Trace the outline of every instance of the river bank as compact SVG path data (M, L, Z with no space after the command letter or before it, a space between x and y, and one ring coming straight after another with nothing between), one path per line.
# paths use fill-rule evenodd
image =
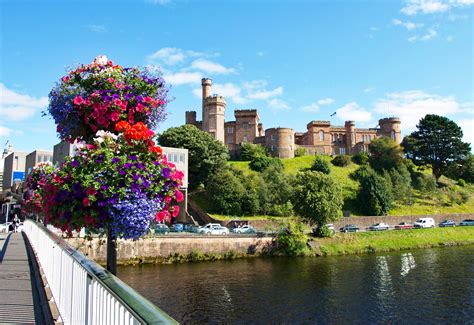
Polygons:
M233 237L215 237L201 236L185 237L162 236L153 238L146 238L135 241L120 240L118 244L117 261L119 265L156 264L187 263L191 262L280 255L277 250L275 241L271 238ZM312 256L326 256L396 251L413 249L469 245L474 245L474 227L456 227L451 228L417 229L409 230L337 234L331 238L308 238L309 248L305 255ZM90 258L101 264L105 264L106 258L106 246L103 240L95 239L88 241L82 238L69 238L69 243Z

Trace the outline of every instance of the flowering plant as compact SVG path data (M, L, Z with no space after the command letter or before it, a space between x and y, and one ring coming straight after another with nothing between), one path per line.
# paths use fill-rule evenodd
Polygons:
M142 123L131 124L121 120L114 128L118 135L107 131L97 131L92 143L79 146L76 156L68 158L65 163L47 186L45 210L48 222L68 233L84 227L92 232L105 233L107 226L114 236L129 239L136 239L145 234L152 220L155 219L162 222L178 215L180 207L172 202L181 202L184 196L179 190L184 173L177 170L174 164L167 161L166 156L162 156L160 147L152 141L153 132Z
M57 125L57 130L62 140L72 141L79 139L85 141L91 141L94 134L99 130L115 133L115 124L119 121L126 121L132 124L142 122L147 128L154 128L166 117L165 108L168 101L167 97L168 89L161 77L147 70L141 71L137 68L125 68L110 61L104 56L99 56L90 64L80 66L62 78L51 91L49 95L50 102L48 110Z
M28 175L25 182L25 187L26 191L24 193L22 203L22 210L27 213L39 214L42 210L44 202L45 192L45 187L52 178L54 174L55 170L53 166L48 162L44 163L41 163L33 168L31 172Z

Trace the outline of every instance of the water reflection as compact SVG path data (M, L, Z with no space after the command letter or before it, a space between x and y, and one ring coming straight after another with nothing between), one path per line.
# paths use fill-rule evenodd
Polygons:
M462 324L474 322L474 249L470 247L429 250L421 250L408 253L393 253L381 255L349 256L321 258L288 258L250 259L231 261L207 262L191 264L133 267L120 267L117 275L181 323L265 324L273 323L306 324L403 323L437 324L442 323ZM432 277L434 271L438 276Z

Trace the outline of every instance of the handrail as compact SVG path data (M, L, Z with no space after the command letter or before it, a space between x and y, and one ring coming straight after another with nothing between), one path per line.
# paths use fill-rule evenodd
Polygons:
M132 323L153 324L177 324L177 322L168 315L122 281L99 265L86 257L57 235L52 232L41 224L28 219L24 225L24 230L28 237L35 251L46 247L41 247L39 236L35 236L33 226L37 229L64 253L68 256L86 272L88 279L86 287L82 282L81 286L87 291L78 295L84 299L84 313L90 313L104 304L108 307L117 310L123 307L131 314L133 319ZM95 284L103 288L118 302L120 306L110 307L114 302L104 301L104 293L99 293L101 297L91 297L90 292ZM49 278L47 273L61 275L61 271L53 270L49 272L45 272L48 282L52 288L53 286L52 281L66 282L61 279ZM104 323L104 319L94 321L90 315L84 315L84 320L93 320L86 323ZM50 262L61 268L64 263L61 256L57 261ZM38 258L44 269L46 269L46 260L41 261L41 254L37 252ZM115 319L116 315L107 315L106 320ZM61 316L68 311L61 311L61 303L58 307ZM57 300L54 294L56 290L52 290L53 298ZM67 281L74 282L73 279ZM90 309L86 307L90 304ZM71 271L74 268L70 266Z

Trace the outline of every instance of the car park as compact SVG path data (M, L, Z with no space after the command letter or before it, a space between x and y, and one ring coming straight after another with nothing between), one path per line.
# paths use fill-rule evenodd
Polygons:
M347 224L349 225L345 225L339 229L341 233L342 232L346 233L349 232L357 232L359 231L359 227L356 226L358 225L351 224Z
M183 232L184 230L184 225L180 223L175 223L177 224L173 224L171 228L169 229L173 232Z
M414 228L431 228L435 227L435 223L433 218L419 218L414 224Z
M201 231L200 232L201 234L214 235L228 235L229 233L229 229L218 224L209 224L212 226L207 227L207 224L206 227Z
M205 225L198 228L197 231L199 233L206 233L211 230L215 227L221 226L220 224L216 223L209 223Z
M376 223L369 227L368 228L369 231L380 231L387 230L391 227L386 223Z
M439 227L455 227L456 223L452 220L445 220L439 223Z
M251 234L256 233L256 229L253 226L249 225L243 225L243 226L231 229L233 233L242 234Z
M461 226L474 226L474 219L466 219L462 220L459 224Z
M152 227L154 234L165 234L165 235L169 234L170 230L170 229L167 225L158 223L160 224L156 224Z
M399 224L394 226L394 229L398 230L407 229L412 229L414 228L413 224L412 224L405 222L400 222Z

